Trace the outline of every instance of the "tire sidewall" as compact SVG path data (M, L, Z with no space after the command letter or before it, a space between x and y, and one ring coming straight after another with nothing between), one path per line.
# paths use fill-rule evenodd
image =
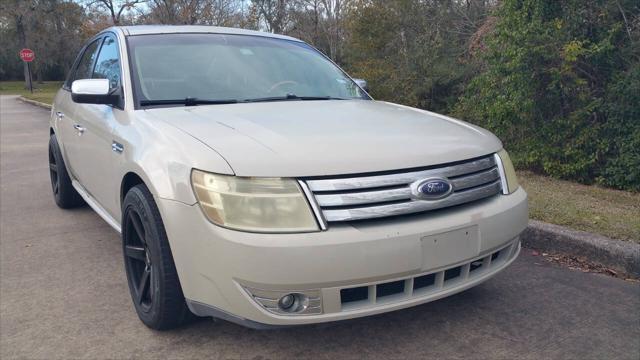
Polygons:
M52 189L53 196L56 203L61 207L62 201L62 174L61 172L64 168L64 164L57 141L55 134L50 136L49 148L49 152L52 153L54 160L55 158L57 168L56 175L56 180L58 183L58 193L53 192L53 179L50 171L50 178Z
M150 224L155 223L155 219L151 218L151 210L140 188L134 187L127 194L123 206L123 221L122 236L123 254L125 253L126 239L129 235L124 220L128 218L130 212L134 210L139 214L146 236L146 240L152 265L155 269L157 276L153 276L149 286L154 286L154 294L151 305L148 309L144 309L141 305L137 304L133 298L136 291L130 268L130 261L125 254L124 258L128 284L136 310L141 318L145 321L154 322L158 315L159 303L159 299L162 295L158 280L161 276L162 266L160 266L160 261L158 241L158 229Z
M164 279L168 275L164 273L168 265L175 266L172 264L165 264L164 261L172 261L172 257L162 256L162 241L167 241L166 233L161 218L155 218L159 215L155 203L151 204L153 197L147 188L143 185L139 185L132 188L125 197L123 204L123 215L122 242L127 280L134 306L141 320L147 325L155 329L161 321L165 297L167 296ZM125 220L132 210L136 211L140 217L144 230L151 263L154 268L155 275L149 285L154 287L154 294L150 307L146 310L141 304L137 304L134 298L135 291L129 261L125 255L126 237L129 235Z
M56 175L58 183L58 193L53 192L53 183L51 181L53 197L57 206L64 209L68 209L78 207L84 205L84 201L73 186L71 178L67 170L66 165L57 138L56 134L51 134L49 144L49 153L55 159L57 168ZM51 171L49 171L50 175L50 180L53 180L51 177Z

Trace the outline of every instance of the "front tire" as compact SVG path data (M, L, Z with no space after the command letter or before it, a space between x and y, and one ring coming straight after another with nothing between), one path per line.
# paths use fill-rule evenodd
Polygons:
M136 185L126 194L123 204L122 231L123 249L127 278L131 296L137 313L141 321L147 326L153 329L160 330L175 328L190 320L193 316L187 307L173 259L165 230L159 211L151 193L145 185Z
M59 208L68 209L78 207L84 205L85 202L72 185L71 179L66 169L64 160L57 141L56 135L52 134L50 138L48 155L49 163L51 185L55 202Z

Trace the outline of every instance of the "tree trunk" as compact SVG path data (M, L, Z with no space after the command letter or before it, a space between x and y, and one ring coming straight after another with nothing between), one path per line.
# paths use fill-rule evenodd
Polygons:
M18 37L18 39L21 49L27 48L26 39L26 35L25 28L22 15L18 15L16 18L16 30ZM30 89L32 84L31 83L31 79L29 75L29 71L27 63L23 61L23 72L25 84L25 89Z
M36 84L41 84L43 83L40 69L38 68L40 67L35 67L35 70L33 66L32 67L32 82Z

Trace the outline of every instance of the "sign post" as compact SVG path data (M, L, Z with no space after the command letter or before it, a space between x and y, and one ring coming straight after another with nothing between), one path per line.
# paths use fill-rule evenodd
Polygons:
M35 53L30 49L25 49L27 48L23 49L19 52L20 59L27 64L29 88L31 93L33 93L32 78L30 64L35 58Z

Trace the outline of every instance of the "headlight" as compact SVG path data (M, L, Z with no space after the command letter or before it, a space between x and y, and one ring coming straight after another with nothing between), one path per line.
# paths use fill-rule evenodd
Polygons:
M506 181L509 195L518 189L519 185L514 167L506 150L503 149L498 152L498 155L501 161Z
M220 226L244 231L281 233L286 232L300 232L319 231L318 226L305 197L296 181L292 179L272 178L256 178L219 175L193 169L191 178L193 187L196 197L203 212L210 221Z

